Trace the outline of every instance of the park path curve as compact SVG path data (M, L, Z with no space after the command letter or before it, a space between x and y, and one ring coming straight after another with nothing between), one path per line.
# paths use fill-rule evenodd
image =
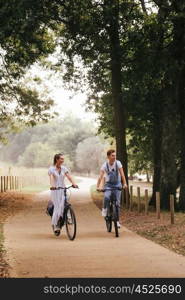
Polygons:
M84 278L101 277L132 278L137 277L142 278L181 277L185 278L185 257L177 254L138 235L123 227L120 229L120 238L115 238L113 233L107 233L105 229L105 224L99 210L90 198L89 188L96 180L86 178L82 179L79 184L80 190L72 190L71 202L74 208L77 219L77 238L73 241L69 241L67 237L64 228L60 237L55 237L52 232L50 222L50 218L45 214L45 210L49 196L49 192L40 193L35 197L31 207L8 219L4 226L5 242L5 247L7 251L7 261L10 265L10 276L18 278L50 277L61 278Z

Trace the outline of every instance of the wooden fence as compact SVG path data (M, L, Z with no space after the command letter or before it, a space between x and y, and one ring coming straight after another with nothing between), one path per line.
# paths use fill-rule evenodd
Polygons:
M141 188L139 187L136 188L136 192L135 201L134 200L134 195L133 191L134 187L131 185L130 184L130 189L124 190L122 194L122 206L124 203L127 210L128 208L131 212L133 210L134 202L136 205L138 213L141 213L142 211L142 207L144 207L144 211L145 215L148 215L149 211L149 196L148 189L145 189L144 192L143 198L144 200L142 202L143 205L141 205ZM174 213L175 215L174 206L174 195L170 195L169 202L170 212L171 224L174 224ZM158 192L156 192L156 206L155 204L156 212L156 218L159 219L161 218L160 199L160 193Z
M17 190L21 190L22 186L22 178L18 176L0 176L0 192L2 193L4 192Z

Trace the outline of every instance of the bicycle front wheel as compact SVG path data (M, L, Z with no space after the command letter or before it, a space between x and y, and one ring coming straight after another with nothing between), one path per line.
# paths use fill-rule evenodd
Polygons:
M68 237L70 240L74 240L76 236L76 227L77 227L76 223L76 219L75 214L72 208L70 207L72 206L69 206L66 211L65 218L66 230Z
M111 232L112 228L112 217L110 216L106 216L105 218L107 230L109 232Z

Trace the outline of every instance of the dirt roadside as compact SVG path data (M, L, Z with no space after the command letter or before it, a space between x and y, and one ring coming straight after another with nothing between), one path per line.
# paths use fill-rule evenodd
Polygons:
M5 256L6 250L4 246L4 238L3 225L8 218L8 217L13 216L14 216L22 210L26 209L32 205L32 196L33 195L20 193L16 191L17 192L13 192L1 193L0 198L0 278L5 278L9 277L9 266L5 260Z
M99 210L92 201L89 192L89 188L95 181L87 178L79 183L80 189L72 191L71 202L74 208L77 219L77 236L74 242L69 241L64 229L60 237L55 237L52 232L50 223L50 219L45 213L45 209L49 196L49 192L41 193L34 198L31 206L13 216L8 218L4 226L5 246L7 252L6 257L7 263L11 266L10 273L10 277L22 277L26 278L41 277L77 277L105 277L129 278L140 277L158 278L163 277L185 277L185 257L177 254L138 235L123 227L120 229L120 238L115 238L113 233L107 233L105 229L105 225Z

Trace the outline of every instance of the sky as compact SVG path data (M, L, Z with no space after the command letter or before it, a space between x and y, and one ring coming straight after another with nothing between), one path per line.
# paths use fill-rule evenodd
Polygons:
M35 88L39 90L42 94L43 90L47 96L52 98L55 103L54 110L58 112L60 116L64 116L70 113L81 118L85 120L95 121L96 117L96 114L92 112L87 112L85 102L88 96L84 93L71 91L65 88L60 75L53 72L54 71L46 70L35 64L27 74L28 80L28 86L30 82L29 77L33 78L37 75L41 79L41 83L35 82L34 84ZM33 86L33 83L30 85Z
M96 116L95 114L91 112L87 112L85 109L85 102L87 97L86 95L79 92L80 93L75 93L75 94L63 88L57 88L51 92L51 97L55 100L58 113L64 115L71 113L76 116L77 116L86 120L95 120Z

